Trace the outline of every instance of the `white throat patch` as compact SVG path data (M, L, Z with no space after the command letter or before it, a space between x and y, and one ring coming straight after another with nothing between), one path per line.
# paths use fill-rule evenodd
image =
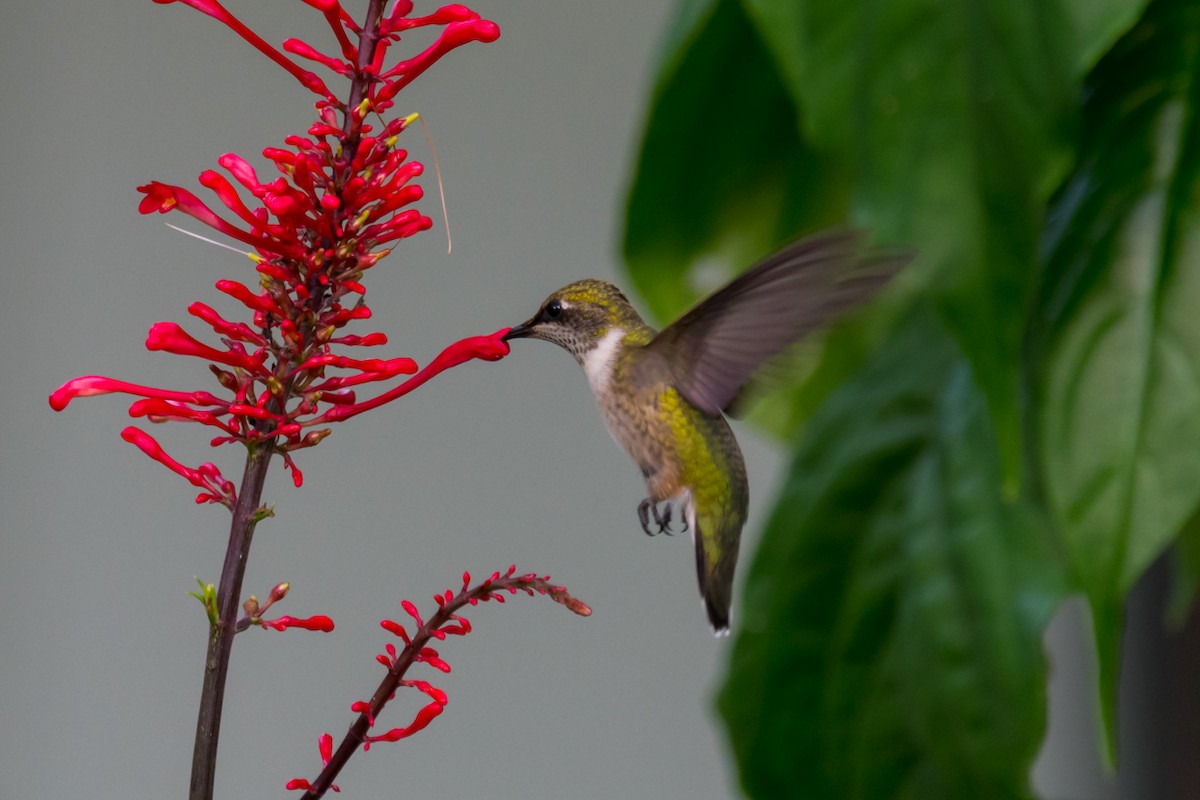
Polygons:
M606 391L612 373L613 363L617 349L624 335L624 329L612 327L600 338L595 347L583 354L582 359L582 366L594 395L599 395Z

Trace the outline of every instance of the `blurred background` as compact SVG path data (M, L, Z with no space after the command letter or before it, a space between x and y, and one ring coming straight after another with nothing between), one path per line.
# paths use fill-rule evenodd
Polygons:
M186 321L189 302L222 302L212 285L219 278L251 279L246 259L168 230L159 216L138 216L136 185L156 179L198 190L194 178L227 151L250 158L311 123L311 96L224 27L187 9L132 0L7 5L0 40L4 74L2 240L0 431L0 768L4 797L172 797L186 792L206 631L193 580L217 581L229 519L221 507L195 507L192 488L119 439L128 404L119 395L86 400L54 415L45 397L68 378L92 373L177 389L210 389L204 364L144 350L145 333L156 320ZM334 634L249 631L234 648L218 766L218 796L282 796L285 780L318 772L317 736L346 730L351 702L370 695L381 673L373 658L389 639L376 624L408 597L427 609L431 593L509 565L552 575L595 609L591 619L577 618L547 600L523 598L470 613L475 632L440 649L455 670L435 680L451 697L445 713L417 737L357 755L338 781L347 797L739 797L736 775L713 704L732 643L711 637L698 599L688 537L647 539L635 520L642 479L604 431L582 376L565 353L542 343L518 342L510 359L456 368L404 399L338 428L319 448L299 453L303 489L274 467L265 494L276 515L258 527L245 587L262 598L281 579L293 585L280 613L334 617ZM389 334L389 353L426 362L453 340L521 322L550 290L582 276L627 281L618 265L623 208L671 3L476 2L473 7L502 27L499 42L466 47L446 58L402 94L396 110L424 116L439 154L454 244L448 255L431 168L423 182L434 229L404 242L366 278L373 329ZM1072 603L1051 627L1050 735L1034 776L1049 798L1117 798L1099 767L1092 663L1082 604ZM747 424L737 424L751 477L751 518L742 547L748 562L782 477L784 456ZM274 2L231 6L272 43L293 36L327 47L321 18L298 3ZM214 459L231 478L241 471L235 450L209 451L205 433L183 425L153 432L185 464ZM400 696L380 725L406 725L421 698ZM424 138L415 127L404 135L413 156L433 166Z

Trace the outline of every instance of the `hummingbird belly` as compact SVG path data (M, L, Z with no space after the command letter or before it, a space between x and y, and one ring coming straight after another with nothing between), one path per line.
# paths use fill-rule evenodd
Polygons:
M610 395L598 398L602 415L613 438L637 464L645 479L649 499L655 503L680 498L686 491L702 510L736 521L739 528L745 517L748 494L746 472L740 449L725 419L720 415L711 415L696 408L671 385L659 384L634 393L632 402Z

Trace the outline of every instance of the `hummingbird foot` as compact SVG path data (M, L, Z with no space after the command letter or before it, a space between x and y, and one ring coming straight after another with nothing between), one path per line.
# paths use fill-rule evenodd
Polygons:
M660 513L658 505L649 498L644 498L638 506L638 517L644 532L649 536L664 534L670 536L675 535L670 529L674 510L674 503L668 500L663 503L663 508ZM688 531L687 519L681 516L682 532ZM652 529L650 523L652 517L657 530Z

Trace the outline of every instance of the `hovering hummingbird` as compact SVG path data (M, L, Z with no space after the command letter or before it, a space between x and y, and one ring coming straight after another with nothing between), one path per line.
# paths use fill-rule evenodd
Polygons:
M550 295L532 318L510 330L504 339L532 338L550 341L566 349L583 368L609 432L641 469L649 494L637 507L642 528L649 536L669 531L675 512L694 540L700 592L714 633L728 633L733 580L741 531L747 517L748 489L746 466L735 438L724 416L760 365L809 332L825 327L850 309L875 295L912 256L908 254L867 251L862 233L852 231L818 233L784 248L717 290L660 333L645 323L616 285L592 278L567 285Z

